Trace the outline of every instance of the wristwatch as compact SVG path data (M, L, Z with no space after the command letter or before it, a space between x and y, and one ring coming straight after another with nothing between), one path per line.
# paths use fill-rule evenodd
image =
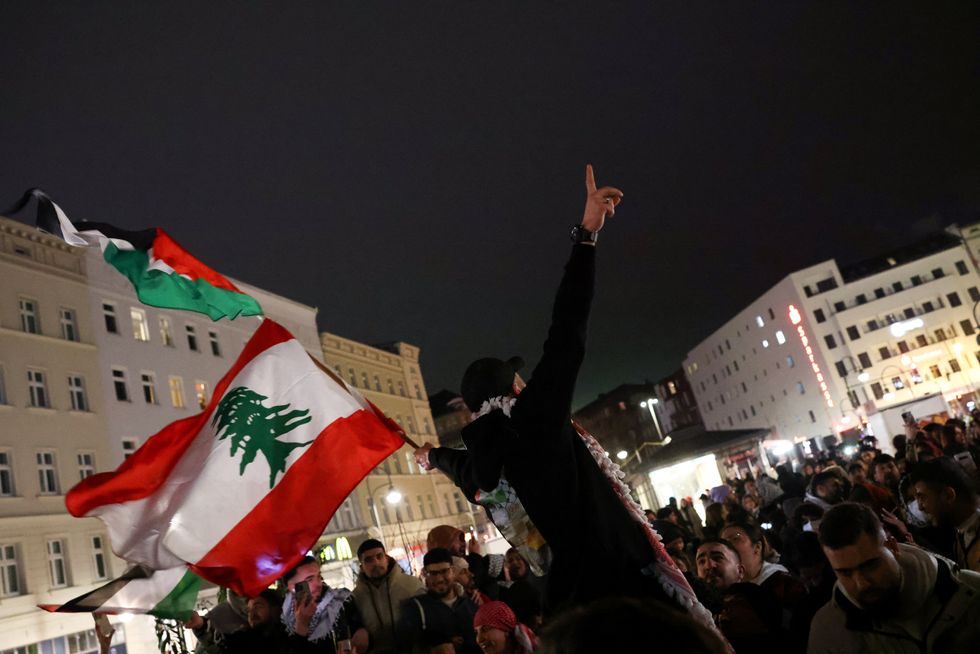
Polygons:
M570 235L573 242L577 244L587 243L595 245L597 243L598 233L599 232L587 230L582 224L580 224L573 227Z

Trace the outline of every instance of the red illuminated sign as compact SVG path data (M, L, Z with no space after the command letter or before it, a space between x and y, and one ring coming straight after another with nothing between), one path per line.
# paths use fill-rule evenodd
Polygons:
M812 348L809 344L809 339L805 330L802 324L802 317L800 312L793 304L788 307L789 318L792 324L796 326L797 332L800 337L803 347L827 404L828 407L834 407L833 401L823 374L819 365L815 360L815 356Z

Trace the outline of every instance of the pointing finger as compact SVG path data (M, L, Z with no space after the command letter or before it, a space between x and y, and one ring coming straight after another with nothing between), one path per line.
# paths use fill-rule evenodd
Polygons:
M586 169L586 176L585 180L587 191L590 195L596 191L596 184L594 179L594 175L593 168L591 164L587 164Z

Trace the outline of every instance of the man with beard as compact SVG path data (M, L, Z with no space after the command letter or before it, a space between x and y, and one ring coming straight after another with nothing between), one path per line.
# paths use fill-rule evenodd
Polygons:
M814 475L810 483L809 489L805 496L805 501L817 505L826 511L830 507L843 501L846 496L845 476L842 470L835 465Z
M867 506L853 503L844 503L830 509L821 521L819 540L837 578L831 601L818 611L811 624L808 654L837 654L842 652L937 653L978 651L980 644L980 574L969 571L958 571L945 560L915 546L900 544L886 535L879 520Z
M452 554L444 548L428 550L423 559L423 570L427 592L406 601L403 606L400 629L406 642L413 642L415 654L429 654L433 649L453 647L456 654L478 654L480 650L476 644L472 621L478 608L472 600L462 594L462 589L456 582L452 564Z
M399 644L396 631L401 615L402 606L405 600L425 592L420 580L406 574L394 559L387 555L383 544L375 539L367 539L358 547L357 556L361 569L352 596L369 636L370 650L373 654L393 654L411 650L409 646Z
M954 557L957 564L963 568L980 572L980 509L977 505L977 495L973 482L960 465L947 456L920 463L913 468L910 477L920 509L939 527L954 533Z
M227 637L224 644L224 651L234 654L280 654L286 652L286 631L280 618L282 598L276 590L266 589L247 601L247 615L248 627L232 634Z

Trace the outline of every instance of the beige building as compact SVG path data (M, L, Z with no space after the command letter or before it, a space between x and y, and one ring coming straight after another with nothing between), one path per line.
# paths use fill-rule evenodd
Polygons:
M106 434L107 424L95 330L87 292L88 280L84 253L20 223L0 217L0 465L0 641L4 649L48 642L58 652L57 640L74 652L91 650L97 644L90 642L91 616L84 614L46 615L34 606L40 603L60 604L122 572L123 563L112 555L102 524L96 519L76 519L67 514L63 494L82 478L111 467L112 459ZM126 632L120 629L120 645Z
M427 473L418 468L413 457L414 446L406 444L375 469L357 488L329 525L321 546L328 545L338 557L346 541L355 547L369 535L380 538L394 557L418 566L425 549L426 535L432 527L442 524L456 525L465 531L483 521L481 510L469 504L460 491L443 475L437 472ZM419 348L402 342L382 347L373 347L326 332L320 335L324 361L344 380L401 426L412 441L420 445L426 442L437 443L437 437L419 364ZM336 569L346 568L347 583L351 583L350 566L337 562ZM336 545L337 538L348 539Z

